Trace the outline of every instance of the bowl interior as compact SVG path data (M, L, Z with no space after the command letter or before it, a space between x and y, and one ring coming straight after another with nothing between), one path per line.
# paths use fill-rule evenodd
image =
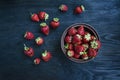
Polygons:
M78 63L82 63L87 62L93 59L95 57L90 58L87 60L78 59L71 57L71 58L66 55L66 49L64 47L65 44L64 39L67 34L69 28L70 30L71 27L75 27L76 28L81 25L85 25L84 26L85 31L88 31L89 32L96 37L97 40L99 40L99 37L97 33L94 28L93 29L90 25L82 23L83 24L78 23L76 24L74 24L68 27L63 33L61 39L61 46L62 50L66 57L73 61Z

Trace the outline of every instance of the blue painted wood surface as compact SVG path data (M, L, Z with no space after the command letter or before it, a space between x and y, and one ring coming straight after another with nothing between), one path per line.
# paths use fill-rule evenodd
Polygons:
M0 80L120 80L120 0L0 0L0 54ZM99 54L95 59L87 63L82 64L78 64L71 61L66 58L61 50L60 45L60 39L63 32L67 27L74 23L86 23L92 25L98 33L101 39L102 45L101 50L100 48ZM46 11L50 16L49 20L47 20L47 24L54 17L59 17L60 19L61 24L59 28L55 30L50 29L50 33L49 36L44 36L44 35L40 33L39 27L39 23L35 23L30 20L30 17L29 12L36 13L40 11ZM50 62L44 63L46 62L41 62L41 64L37 66L33 65L33 59L36 57L40 56L41 52L42 52L46 49L48 50L52 53L53 57ZM45 39L45 43L40 47L36 46L34 42L34 40L30 41L25 41L27 40L23 39L23 35L25 31L30 31L34 33L35 37L40 36L41 36ZM35 57L31 58L26 57L23 53L23 43L26 43L27 45L32 46L35 50ZM86 10L83 14L79 15L73 15L73 10L75 6L79 5L82 4L86 7ZM67 4L69 8L68 12L64 13L62 13L58 10L58 6L63 3Z

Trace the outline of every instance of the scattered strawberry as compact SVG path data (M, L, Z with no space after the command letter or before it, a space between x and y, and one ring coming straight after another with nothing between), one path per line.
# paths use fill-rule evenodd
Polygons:
M73 44L81 44L82 42L81 43L82 37L82 36L78 34L74 35L72 40Z
M87 32L85 32L85 34L83 38L83 42L86 43L90 41L91 39L91 34Z
M73 57L77 59L80 58L80 54L75 53Z
M88 56L91 57L95 57L97 54L96 50L91 48L89 48L88 52Z
M72 41L72 36L68 36L68 34L65 38L65 42L67 43L71 43Z
M74 51L72 50L68 50L67 53L68 57L73 57L74 55Z
M50 22L50 26L54 29L58 27L59 27L60 24L59 19L60 18L52 18L54 19Z
M35 40L36 44L38 45L42 45L44 41L42 37L37 37Z
M36 64L36 65L40 64L40 60L41 62L40 58L35 58L34 60L34 64Z
M101 45L100 41L96 40L94 40L90 42L90 44L91 48L95 49L99 49L101 46Z
M80 51L81 52L83 52L85 50L84 46L78 45L76 46L75 47L75 52L81 55Z
M83 36L85 33L84 26L82 24L78 29L77 31L78 33L79 34Z
M38 15L40 20L45 20L46 21L49 17L49 15L45 12L41 11L41 13L40 11Z
M68 6L64 4L63 4L59 6L59 8L62 12L66 12L68 10Z
M45 35L48 35L49 33L49 26L45 23L44 22L40 24L41 30Z
M30 57L32 57L34 55L34 51L33 48L29 47L27 47L24 43L24 51L25 55L26 55Z
M73 45L68 43L66 43L64 47L66 48L64 49L67 49L72 50L73 49Z
M77 6L74 11L76 14L79 14L83 12L84 10L85 12L85 9L83 5L79 6Z
M83 60L87 60L88 58L88 56L86 52L83 52L85 53L81 55L83 56L81 56Z
M45 62L49 61L52 57L51 53L47 51L46 50L43 54L42 52L42 58Z
M76 34L77 32L77 30L73 27L68 30L68 34L71 36Z
M31 32L29 32L27 31L24 36L25 39L29 40L34 39L34 34Z
M36 13L32 13L34 14L31 14L31 20L37 22L39 22L39 18L37 14Z

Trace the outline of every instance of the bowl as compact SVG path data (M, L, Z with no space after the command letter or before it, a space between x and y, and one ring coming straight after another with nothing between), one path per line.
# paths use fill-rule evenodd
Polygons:
M83 63L88 62L96 57L90 57L86 60L84 60L80 58L78 58L78 59L73 57L69 57L67 54L67 49L64 47L66 43L65 40L66 35L68 35L68 30L72 27L74 27L76 30L79 26L83 25L81 26L84 26L84 30L88 32L92 35L96 37L96 40L100 41L98 34L92 26L88 24L82 23L78 23L74 24L65 29L65 30L62 35L61 40L61 48L66 57L72 61L78 63ZM96 49L97 54L98 54L98 50L100 49Z

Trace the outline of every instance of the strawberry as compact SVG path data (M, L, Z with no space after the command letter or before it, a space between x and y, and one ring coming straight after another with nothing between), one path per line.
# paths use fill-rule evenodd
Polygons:
M84 45L85 51L89 48L89 47L90 46L86 43L87 44L82 44L83 47Z
M32 57L34 55L34 51L33 48L29 47L27 47L24 43L24 52L26 56Z
M31 14L31 20L37 22L39 22L39 18L37 14L36 13L32 13L34 14Z
M35 40L36 44L38 45L42 45L44 41L42 37L37 37Z
M73 57L77 59L80 58L80 54L75 53Z
M76 49L74 49L76 53L80 54L81 56L81 51L82 53L85 49L84 46L80 45L78 45L74 47Z
M59 6L60 11L65 12L68 10L68 6L64 4L63 4Z
M50 22L50 26L54 29L58 27L59 27L60 24L59 19L60 18L52 18L54 19Z
M96 37L92 35L91 38L91 40L96 40Z
M96 50L91 48L89 48L88 52L88 56L91 57L95 57L97 54Z
M47 51L46 50L43 54L42 52L42 58L45 62L49 61L52 57L51 53Z
M67 49L72 50L73 49L73 45L68 43L66 43L64 47L66 48L64 49Z
M72 36L67 35L65 38L65 42L67 43L71 43L72 41Z
M41 11L41 13L40 11L38 15L40 20L45 20L46 21L49 17L49 15L45 12Z
M72 40L73 44L81 44L82 42L81 43L82 37L82 36L78 34L74 35Z
M31 32L29 32L27 31L24 36L25 39L29 40L34 39L34 34Z
M87 60L88 58L87 52L84 52L81 57L82 57L83 60Z
M91 48L95 49L99 49L101 46L101 45L100 41L96 40L94 40L90 42L90 44Z
M36 65L40 64L40 60L41 62L40 58L35 58L34 60L34 64L36 64Z
M49 26L45 23L44 22L40 24L41 30L45 35L48 35L49 33Z
M73 57L74 55L74 51L72 50L68 50L67 53L68 57Z
M91 39L91 34L87 32L85 32L85 34L83 38L83 42L86 43L90 41Z
M84 10L85 12L85 9L83 5L79 6L77 6L74 11L76 14L79 14L83 12Z
M83 36L85 33L84 26L82 25L78 28L77 33Z
M68 30L68 35L72 35L71 36L76 34L77 32L77 30L73 27Z

